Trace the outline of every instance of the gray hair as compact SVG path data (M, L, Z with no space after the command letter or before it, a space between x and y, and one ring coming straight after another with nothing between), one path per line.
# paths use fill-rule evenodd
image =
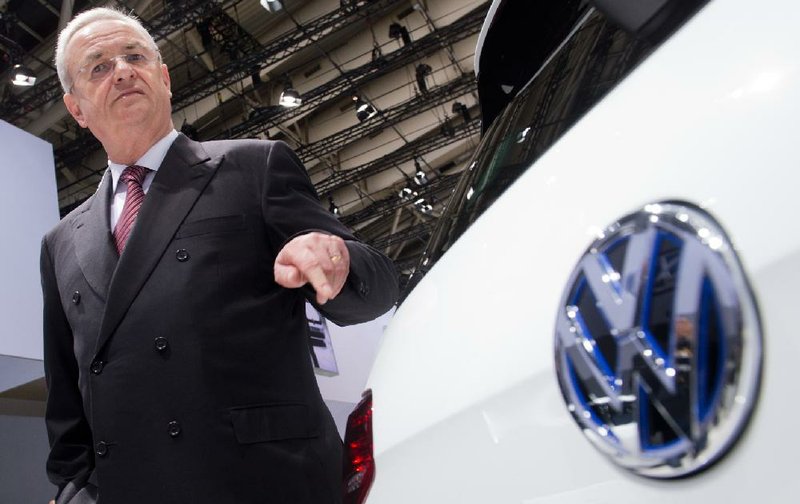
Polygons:
M111 8L99 7L82 12L71 20L59 34L55 54L55 63L59 79L63 90L66 94L72 89L73 83L66 66L66 50L73 36L81 29L90 24L98 21L109 20L120 21L138 32L148 40L157 54L159 53L158 47L155 41L135 16Z

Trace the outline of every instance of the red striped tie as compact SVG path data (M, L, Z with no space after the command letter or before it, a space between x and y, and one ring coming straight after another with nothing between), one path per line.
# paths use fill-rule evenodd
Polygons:
M127 183L127 192L125 202L121 214L114 230L114 239L118 252L121 254L135 223L135 220L145 196L142 186L142 183L149 169L136 165L125 167L119 181Z

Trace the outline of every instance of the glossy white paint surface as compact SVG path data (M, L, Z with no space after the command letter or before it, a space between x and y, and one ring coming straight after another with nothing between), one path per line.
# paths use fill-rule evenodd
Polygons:
M797 135L800 106L800 6L783 0L757 4L741 0L714 0L585 117L503 195L441 259L399 309L389 327L367 386L373 389L377 478L369 499L369 504L421 502L500 503L754 502L793 502L798 495L796 419L800 413L794 394L800 344L793 325L800 274L800 234L795 220L800 213ZM751 424L730 455L703 474L677 481L654 481L631 475L604 458L586 440L568 414L557 385L553 355L554 322L560 298L573 267L599 230L648 203L670 199L690 201L707 209L727 231L749 277L761 311L765 348L762 392Z

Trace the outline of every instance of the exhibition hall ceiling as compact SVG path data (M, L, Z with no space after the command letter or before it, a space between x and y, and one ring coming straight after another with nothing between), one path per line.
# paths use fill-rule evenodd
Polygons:
M197 139L260 138L287 141L305 164L323 203L364 240L392 256L401 272L410 273L461 172L477 144L480 125L473 61L478 35L489 6L488 0L174 0L74 0L0 0L0 118L53 143L60 205L63 215L93 193L108 161L98 142L69 116L61 100L62 93L53 64L53 46L59 27L80 11L97 6L111 6L134 12L155 37L172 78L173 118L176 128ZM34 86L23 87L11 84L15 65L23 65L36 79Z

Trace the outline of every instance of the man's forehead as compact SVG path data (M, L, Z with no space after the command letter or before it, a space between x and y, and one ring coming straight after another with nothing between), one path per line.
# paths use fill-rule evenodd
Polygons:
M108 50L130 47L147 46L148 42L142 33L124 22L115 20L100 20L83 27L77 31L70 41L69 52L78 58L90 57L95 54L103 53Z

